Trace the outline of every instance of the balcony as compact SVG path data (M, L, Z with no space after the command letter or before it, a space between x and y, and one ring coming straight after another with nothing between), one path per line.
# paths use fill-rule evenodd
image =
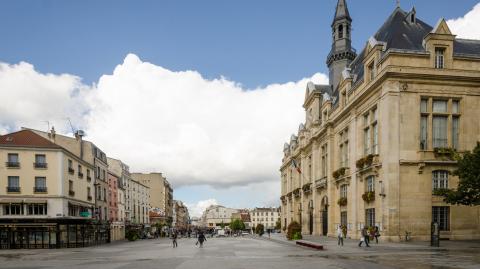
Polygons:
M47 169L47 163L40 163L36 162L34 163L33 164L34 168L39 169Z
M86 175L88 176L86 178L89 183L92 179L91 176Z
M69 166L68 171L69 173L73 175L74 173L74 169L70 167Z
M20 168L20 163L18 162L6 162L6 167L9 168Z
M316 180L315 183L316 188L319 189L326 188L327 186L327 177L323 177L323 178Z
M70 196L74 196L75 194L75 192L73 190L69 190L69 194Z
M362 173L376 167L380 167L381 165L379 157L379 155L370 154L366 156L358 160L357 160L356 164L357 170L358 172Z
M293 193L294 197L299 198L300 196L300 188L297 188L293 190Z
M303 185L302 188L303 193L306 194L311 192L311 185L313 184L309 183L307 183Z
M79 178L83 178L84 174L82 172L78 172L78 176Z
M88 195L87 198L88 201L91 201L92 200L92 196L90 195Z
M34 193L47 193L47 187L34 187L33 189Z
M7 192L10 193L20 193L21 189L20 187L13 187L7 186L9 187L6 187Z

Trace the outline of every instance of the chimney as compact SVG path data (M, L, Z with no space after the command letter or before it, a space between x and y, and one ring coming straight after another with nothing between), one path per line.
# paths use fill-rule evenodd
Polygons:
M52 127L50 133L48 133L48 136L50 139L51 140L54 142L55 142L55 138L56 132L53 126Z

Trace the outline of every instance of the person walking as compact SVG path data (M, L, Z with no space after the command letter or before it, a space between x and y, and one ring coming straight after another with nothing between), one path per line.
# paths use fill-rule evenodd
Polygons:
M365 242L366 246L366 247L370 247L368 243L368 239L367 239L369 236L368 231L366 227L364 227L361 232L361 236L360 241L358 245L360 247L361 247L363 242Z
M374 232L374 236L376 243L377 245L378 243L378 237L380 237L379 228L378 226L375 226Z
M177 233L175 232L172 233L172 238L173 248L174 248L178 247L177 238Z
M343 232L342 225L339 225L337 229L337 231L338 245L344 246L343 245Z
M203 232L201 232L203 231L199 232L197 241L196 245L199 244L200 244L200 248L204 247L203 246L203 244L206 240L207 241L205 236Z

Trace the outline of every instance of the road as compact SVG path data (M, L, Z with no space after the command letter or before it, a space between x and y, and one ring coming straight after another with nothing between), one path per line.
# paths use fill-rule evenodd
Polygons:
M392 256L376 259L368 255L363 257L343 255L335 255L332 251L322 252L277 242L247 237L241 238L209 238L203 249L195 246L195 239L178 239L178 248L172 248L170 239L146 240L115 243L90 248L45 250L41 249L25 250L0 250L0 268L4 269L11 268L66 268L71 269L80 268L85 269L92 268L113 269L119 268L140 269L147 268L184 269L251 269L264 268L273 269L342 268L370 269L383 268L407 268ZM409 264L408 268L451 268L444 264L431 266Z

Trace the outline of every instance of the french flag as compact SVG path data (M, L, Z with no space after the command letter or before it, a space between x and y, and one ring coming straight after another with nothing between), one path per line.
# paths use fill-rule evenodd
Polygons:
M297 163L293 158L292 160L292 166L296 169L299 174L301 174L301 170Z

